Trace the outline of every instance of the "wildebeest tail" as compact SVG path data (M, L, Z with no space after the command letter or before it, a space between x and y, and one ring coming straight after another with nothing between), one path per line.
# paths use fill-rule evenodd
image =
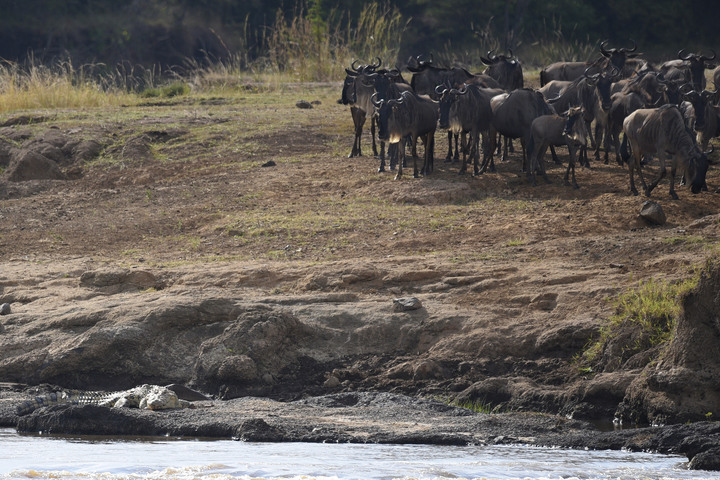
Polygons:
M623 138L622 142L620 146L620 150L621 158L624 163L628 163L629 162L630 154L628 146L627 134L623 133Z

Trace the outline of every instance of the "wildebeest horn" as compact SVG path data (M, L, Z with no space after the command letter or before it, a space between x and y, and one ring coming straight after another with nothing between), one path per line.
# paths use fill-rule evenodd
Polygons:
M689 94L692 90L693 92L693 86L689 83L685 83L679 87L679 91L684 95Z
M614 49L611 49L611 51L606 50L605 47L605 46L608 42L608 40L605 40L601 42L600 47L600 51L602 55L606 57L609 56Z
M372 102L374 106L379 108L383 104L384 100L377 100L378 94L377 92L374 92L371 97L371 102Z
M633 47L630 49L624 49L626 48L621 49L622 51L629 52L635 52L637 49L637 45L635 41L631 39L629 40L633 43Z
M354 71L357 72L358 72L359 67L356 67L356 63L360 61L358 60L357 59L353 61L350 68Z
M716 54L716 53L712 48L711 51L713 53L712 57L707 57L703 55L699 57L700 60L705 61L711 61L715 59L717 55Z
M509 48L508 47L509 58L513 57L513 53L511 49Z
M457 90L457 93L461 95L465 95L468 91L468 89L467 84L463 84L459 90Z
M372 67L377 68L381 66L382 62L382 59L381 61L380 57L376 57L377 62L376 64L372 64Z
M702 153L706 154L704 155L709 155L713 153L715 148L713 145L710 145L710 149Z
M694 56L694 54L693 53L689 53L685 56L683 56L683 52L686 50L683 48L678 53L678 58L685 61L689 60L690 58Z
M446 88L444 84L440 84L435 87L435 93L439 94L437 95L442 95L447 92L448 89Z
M493 54L494 50L494 49L487 52L487 56L491 61L495 61L497 59L497 55Z
M360 72L356 71L358 70L353 70L346 68L345 70L348 76L354 77L358 76Z
M620 76L621 76L622 72L615 66L613 66L610 72L609 77L610 78L616 78Z

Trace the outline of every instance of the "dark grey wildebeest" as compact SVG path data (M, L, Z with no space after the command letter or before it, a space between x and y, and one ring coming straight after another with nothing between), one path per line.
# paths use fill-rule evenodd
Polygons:
M378 113L378 136L380 140L399 145L398 169L395 179L401 179L405 155L405 138L408 137L412 146L418 138L422 139L425 147L423 168L418 170L417 157L413 155L414 167L413 175L417 178L420 174L427 175L432 172L434 160L434 135L437 127L438 115L438 103L425 96L420 96L413 92L405 91L397 99L379 100L373 100Z
M487 90L475 85L463 85L460 89L446 88L440 92L439 117L439 128L449 130L455 134L469 132L469 156L473 163L475 176L481 173L479 162L479 153L480 140L482 136L482 149L484 153L483 165L487 164L486 159L489 154L490 132L492 125L492 111L490 103L491 98L502 90ZM467 169L467 162L466 153L463 151L463 160L460 173L465 173Z
M505 90L510 91L524 87L524 83L522 67L519 61L512 55L512 50L508 50L509 55L495 55L492 50L488 52L487 57L480 57L480 59L487 67L483 73L491 77L497 81L500 87Z
M367 73L363 73L357 76L364 88L373 88L374 93L370 96L373 104L373 116L375 121L374 101L372 99L381 100L397 99L403 91L411 91L410 85L404 82L398 70L383 70L385 69ZM394 169L395 162L397 161L397 144L392 144L392 148L388 147L388 155L390 155L390 169ZM379 172L383 172L385 167L385 142L380 139L380 152L379 154L380 162Z
M542 115L552 114L556 111L547 103L541 93L533 90L524 88L491 98L491 106L493 110L493 126L497 132L509 138L520 138L523 150L523 171L527 171L528 166L526 147L530 137L530 128L533 120ZM491 171L494 166L492 152L489 158ZM507 149L503 153L503 161L507 156Z
M556 62L549 65L542 69L540 73L540 83L541 87L553 80L572 81L588 73L592 75L600 72L613 70L613 67L617 69L623 77L627 77L644 62L628 62L638 56L636 43L633 40L633 47L629 48L606 48L608 41L606 40L601 43L599 48L601 57L593 62Z
M705 179L708 166L707 155L700 150L687 129L682 114L676 105L664 105L658 108L640 109L628 115L623 124L624 135L621 150L623 161L629 161L630 190L634 195L638 194L634 180L634 173L637 171L646 196L650 196L651 192L666 175L666 161L671 160L670 183L670 196L674 199L679 199L674 189L676 173L683 170L690 183L692 193L697 195L705 186ZM660 164L660 174L650 185L646 185L641 169L641 162L643 155L658 155ZM628 143L632 151L632 162L628 148Z
M544 164L544 156L548 147L566 145L569 151L569 162L564 178L565 185L579 188L575 176L575 168L578 151L586 145L587 134L583 117L582 107L573 107L561 115L556 114L539 116L531 123L531 134L527 148L530 161L530 167L527 172L529 180L532 184L536 185L536 173L541 175L548 181ZM570 180L570 174L572 178L572 184Z
M359 62L354 61L349 69L346 69L346 75L341 94L341 99L337 102L345 105L349 105L354 126L354 141L352 149L348 157L362 156L361 143L362 132L367 117L370 115L371 119L371 134L372 138L373 154L377 156L377 148L375 140L375 125L372 118L374 109L370 98L375 91L373 86L369 86L362 83L358 77L361 74L373 72L381 65L381 61L378 56L376 63L370 64L356 64Z

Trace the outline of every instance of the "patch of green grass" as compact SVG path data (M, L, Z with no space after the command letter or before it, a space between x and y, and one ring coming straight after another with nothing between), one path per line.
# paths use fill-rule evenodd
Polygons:
M188 84L182 81L175 81L163 86L147 88L138 94L142 98L170 98L178 96L186 95L190 93L190 88Z
M577 359L580 363L580 369L589 368L587 364L597 361L608 344L620 341L624 343L619 350L622 358L613 359L619 365L636 353L667 344L672 338L676 327L677 319L681 312L681 299L697 286L700 276L698 272L686 279L674 282L653 278L639 283L638 286L621 294L612 301L616 312L601 329L599 339L590 343Z

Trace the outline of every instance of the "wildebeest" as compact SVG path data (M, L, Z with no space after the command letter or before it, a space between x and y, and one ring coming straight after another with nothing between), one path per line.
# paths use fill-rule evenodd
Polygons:
M611 107L610 92L612 82L617 79L619 74L616 68L609 72L600 72L588 76L588 70L579 78L571 82L555 97L547 100L552 104L556 111L565 112L571 107L579 106L583 107L585 127L586 132L595 148L595 157L599 158L600 137L607 124L607 113ZM594 138L591 132L590 125L594 119L596 123L596 134Z
M374 92L374 87L365 85L357 77L364 73L374 72L382 63L378 56L374 64L356 65L357 61L354 61L349 69L346 69L346 74L339 103L350 106L351 115L353 120L355 134L353 146L351 152L348 157L362 156L361 144L362 130L368 114L372 115L374 109L370 98ZM373 150L373 154L377 156L377 148L375 140L375 126L371 117L371 131Z
M633 160L629 163L630 190L634 195L638 194L634 180L634 172L637 171L646 196L650 196L652 191L667 173L665 164L666 160L671 160L670 185L670 194L673 199L679 199L674 188L676 174L678 170L684 171L690 182L692 194L698 194L705 185L705 179L708 166L707 155L701 151L686 128L682 115L678 107L674 105L664 105L658 108L640 109L628 115L623 124L624 135L621 150L623 160L629 161L628 142L632 151ZM650 185L646 185L641 169L641 160L644 155L658 155L660 163L660 174Z
M403 91L411 91L410 85L405 83L399 71L395 70L380 70L371 72L364 72L357 77L365 88L371 87L375 93L371 95L371 99L382 100L397 99ZM379 172L384 171L385 163L385 142L380 140L380 151L379 155L381 163L380 162ZM394 170L394 163L397 159L397 144L393 144L393 149L388 148L388 153L391 157L390 168ZM373 108L373 116L375 113Z
M627 61L640 55L636 52L637 46L633 40L633 48L606 48L607 39L600 44L600 58L591 62L556 62L549 65L542 69L540 73L540 83L541 87L553 80L572 81L584 75L593 75L600 72L609 71L615 68L622 77L627 77L643 63L642 61L634 62Z
M492 77L483 74L479 75L473 74L462 67L444 68L433 65L432 56L427 60L422 60L419 55L408 60L407 68L413 74L410 84L415 93L422 95L427 95L436 100L440 98L436 91L439 84L446 88L458 88L464 84L477 84L486 88L499 88L499 84ZM446 161L459 160L458 139L455 135L455 152L453 153L452 132L448 132L448 152L446 156Z
M527 157L526 146L530 137L530 128L533 120L539 116L555 113L554 109L546 102L541 93L530 89L523 88L492 98L491 103L493 111L493 126L500 134L510 138L520 138L523 149L523 172L527 167ZM506 159L507 151L503 151L503 159ZM489 159L492 169L492 152Z
M678 59L682 61L681 66L675 68L686 68L689 75L689 81L695 91L700 91L706 88L705 69L712 69L716 66L710 63L708 63L716 58L716 53L712 50L712 56L708 57L708 56L692 53L684 53L686 49L683 49L678 52ZM666 62L666 65L670 62Z
M639 53L634 53L637 49L637 45L632 39L633 47L629 48L614 48L608 49L604 46L609 42L606 40L601 43L599 48L602 56L606 58L606 62L602 66L602 70L609 70L615 68L624 76L628 76L628 73L625 69L626 60L639 56Z
M516 89L523 88L524 83L522 67L519 61L513 57L512 50L508 50L509 55L494 55L492 51L487 52L487 57L480 57L480 61L489 67L483 72L497 81L500 87L507 91L511 91Z
M586 145L587 134L582 116L582 107L573 107L561 115L542 115L533 120L531 127L531 135L527 147L530 166L528 170L528 176L532 184L536 184L535 174L540 173L548 182L543 159L548 146L556 146L567 145L569 152L569 163L564 178L565 185L579 188L575 176L576 154L578 150ZM572 183L569 178L571 173Z
M475 176L481 173L479 166L479 148L481 135L484 155L483 165L487 164L486 159L489 154L489 131L492 126L492 112L490 100L494 93L498 93L498 89L487 91L476 85L464 85L459 89L447 88L437 91L440 95L439 128L446 129L456 134L464 132L469 132L469 156L473 162ZM465 173L467 168L466 156L463 152L463 162L459 173Z
M622 165L620 153L620 136L625 118L631 113L646 106L641 96L634 92L616 92L611 97L611 107L608 113L607 130L604 144L605 150L605 164L609 164L609 153L612 143L612 148L616 155L616 160L618 164Z
M380 140L399 144L398 170L395 179L401 178L405 154L405 137L409 136L411 144L415 144L417 138L422 138L425 147L423 169L418 171L417 162L417 157L413 156L414 164L414 177L418 177L420 173L426 175L432 172L434 159L434 136L438 119L438 103L427 97L418 95L411 91L404 91L398 99L378 100L373 101L378 113L378 136Z

